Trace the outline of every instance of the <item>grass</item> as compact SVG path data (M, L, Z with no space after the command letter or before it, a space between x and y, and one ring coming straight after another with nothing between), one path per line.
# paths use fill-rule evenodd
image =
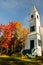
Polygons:
M28 58L24 56L19 57L15 55L9 56L5 55L1 55L3 56L0 56L0 65L43 65L43 60L40 56L40 58L38 57L34 59L30 59L28 56Z

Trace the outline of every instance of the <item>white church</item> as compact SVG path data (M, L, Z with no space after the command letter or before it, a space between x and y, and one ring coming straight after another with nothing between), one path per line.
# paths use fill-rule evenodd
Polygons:
M40 21L40 16L35 6L33 6L31 12L30 11L29 24L29 33L26 39L25 45L25 49L30 49L32 54L32 55L36 56L34 55L42 56L43 46L43 26L41 26Z

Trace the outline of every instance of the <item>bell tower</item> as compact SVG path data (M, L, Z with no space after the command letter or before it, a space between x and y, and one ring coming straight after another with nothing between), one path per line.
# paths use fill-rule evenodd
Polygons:
M25 49L30 49L30 50L32 54L32 55L36 55L41 56L42 55L41 50L41 43L40 30L40 16L35 6L33 4L32 9L29 16L30 16L29 19L29 33L26 40Z

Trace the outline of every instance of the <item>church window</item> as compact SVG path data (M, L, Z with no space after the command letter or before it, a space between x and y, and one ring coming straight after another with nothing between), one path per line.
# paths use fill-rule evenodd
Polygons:
M38 19L38 14L37 17Z
M32 18L35 16L31 15L31 19Z
M41 40L38 39L38 45L41 46Z
M35 30L35 26L31 26L30 28L30 32L36 31Z

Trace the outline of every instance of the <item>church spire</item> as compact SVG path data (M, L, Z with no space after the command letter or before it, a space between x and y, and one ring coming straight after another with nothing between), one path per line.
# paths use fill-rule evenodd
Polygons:
M32 7L32 12L36 12L37 10L34 4Z

